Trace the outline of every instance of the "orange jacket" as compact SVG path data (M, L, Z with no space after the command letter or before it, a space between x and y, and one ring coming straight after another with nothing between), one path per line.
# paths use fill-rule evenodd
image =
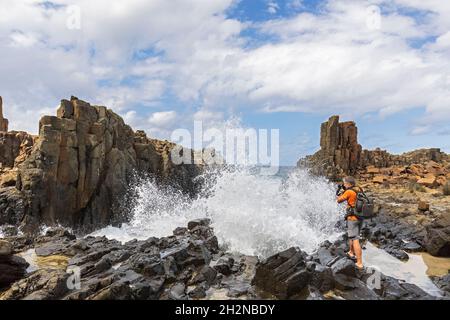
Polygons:
M347 206L350 207L354 208L356 204L357 198L357 193L353 190L346 190L342 195L338 197L337 202L340 203L347 201ZM355 216L348 216L347 219L349 221L356 221L359 219Z

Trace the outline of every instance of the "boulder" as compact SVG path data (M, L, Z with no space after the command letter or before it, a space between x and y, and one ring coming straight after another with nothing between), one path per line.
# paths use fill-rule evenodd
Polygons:
M373 166L368 166L366 169L366 173L371 174L380 174L381 172L380 168L377 168Z
M188 224L188 230L192 231L195 228L199 226L204 226L206 227L210 225L210 219L196 219L198 220L189 221Z
M437 179L433 174L433 176L429 176L422 178L417 181L418 184L421 185L431 188L438 186Z
M280 299L286 299L300 293L308 284L311 276L310 272L306 270L305 257L306 256L299 248L291 248L287 250L270 257L265 261L261 263L257 266L255 275L252 281L252 284L269 293L274 295Z
M428 202L421 200L418 203L418 210L423 212L431 210L430 209L430 204Z
M2 255L0 258L0 289L7 287L12 283L19 279L23 278L26 273L26 270L29 265L23 258L18 256L12 255Z
M354 262L353 263L350 259L344 258L342 258L337 261L331 266L331 269L334 275L338 275L341 274L350 277L355 277L356 275L356 270Z
M373 183L382 184L389 179L387 177L382 175L377 175L379 176L375 176L372 180Z
M335 281L333 275L332 269L330 267L326 267L321 265L317 265L312 272L311 280L310 285L315 288L316 288L321 292L323 293L333 289L335 285Z
M426 227L426 235L424 241L424 245L428 253L429 253L435 256L450 257L450 215L447 215L439 219L432 224Z
M12 253L12 244L9 242L5 240L0 240L0 257L3 256L10 256Z
M422 246L417 243L413 241L412 242L408 242L403 245L403 250L404 250L408 252L419 252L423 250Z
M437 287L446 292L449 294L450 294L450 273L447 273L449 274L439 277L433 277L432 279L434 283L435 283Z
M5 292L0 297L1 300L18 300L22 299L27 300L49 300L61 298L64 294L68 292L67 280L70 275L63 270L56 270L42 269L15 283Z

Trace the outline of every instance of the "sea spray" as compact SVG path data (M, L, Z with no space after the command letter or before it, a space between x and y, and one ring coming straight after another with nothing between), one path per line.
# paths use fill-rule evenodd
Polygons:
M176 227L185 226L189 220L206 217L210 218L219 242L229 250L264 257L296 245L309 253L314 250L322 241L336 237L335 223L343 217L342 208L336 203L334 186L322 178L313 176L305 169L294 169L285 176L267 176L259 175L251 168L227 168L206 173L202 178L205 186L196 199L191 199L172 188L161 188L151 179L143 179L134 186L135 196L131 210L131 220L120 228L108 227L94 233L93 235L103 235L123 241L134 239L145 239L151 236L161 237L169 235Z

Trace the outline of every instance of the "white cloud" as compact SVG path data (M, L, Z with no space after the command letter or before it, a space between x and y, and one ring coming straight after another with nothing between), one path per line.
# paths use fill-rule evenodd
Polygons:
M163 112L157 112L152 114L148 121L149 124L152 125L159 127L166 127L173 124L175 121L177 117L177 113L174 111L165 111Z
M277 2L273 1L269 1L267 5L267 10L270 14L274 14L278 12L279 8L279 6Z
M450 63L450 2L438 0L422 1L418 0L370 1L383 7L379 29L367 28L368 2L353 0L326 1L318 14L301 13L290 18L279 18L251 26L274 39L256 47L248 47L240 32L250 25L225 16L225 11L237 2L230 0L163 1L131 0L124 5L123 0L54 0L59 6L42 6L38 0L3 0L0 4L0 50L2 58L0 65L0 80L6 115L10 118L12 128L36 131L38 116L62 99L73 95L117 110L137 126L146 127L157 124L160 132L174 125L173 117L183 113L183 121L202 118L206 121L219 121L232 113L239 113L242 108L253 108L260 112L288 112L303 111L321 113L364 114L371 112L384 116L417 107L426 107L427 116L417 120L417 133L421 128L450 121L450 89L449 85ZM81 9L81 30L66 29L67 13L64 6L76 3ZM186 106L186 110L166 110L164 99L168 93L177 98ZM405 15L398 7L423 10L420 19ZM437 40L422 47L411 47L412 42L421 41L433 35ZM163 115L152 114L148 123L141 114L153 111L142 107L157 107ZM135 54L147 50L156 54L134 59ZM277 2L268 1L268 8L274 12L279 10ZM291 1L290 6L302 6L302 1Z
M304 8L303 0L292 0L290 2L289 0L287 7L293 9L298 10Z

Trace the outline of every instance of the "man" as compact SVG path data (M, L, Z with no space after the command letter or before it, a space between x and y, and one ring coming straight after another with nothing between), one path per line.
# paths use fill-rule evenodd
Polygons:
M352 177L345 177L343 180L343 185L345 192L337 198L338 203L341 203L347 201L347 213L346 217L347 225L347 232L349 240L349 244L350 250L347 254L349 258L356 261L356 266L359 270L363 269L362 256L362 251L359 239L362 223L354 214L354 209L357 201L356 180Z

